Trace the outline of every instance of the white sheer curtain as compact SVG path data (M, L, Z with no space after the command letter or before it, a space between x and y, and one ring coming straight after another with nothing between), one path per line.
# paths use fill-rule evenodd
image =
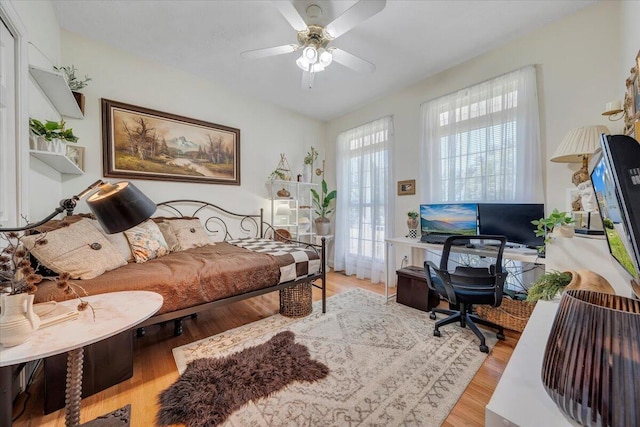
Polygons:
M429 203L440 202L480 201L487 202L543 202L542 176L536 77L535 66L528 66L490 80L422 104L421 109L422 120L421 143L423 165L421 171L422 183L422 200Z
M337 191L335 249L335 271L344 271L348 275L355 275L361 279L370 278L373 284L384 280L385 264L385 238L392 230L394 222L393 213L393 173L392 169L393 119L389 116L341 133L337 138Z

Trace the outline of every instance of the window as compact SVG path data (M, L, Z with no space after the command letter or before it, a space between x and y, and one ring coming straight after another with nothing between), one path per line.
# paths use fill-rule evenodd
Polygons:
M16 94L15 73L16 69L15 54L15 38L0 18L0 189L0 225L16 224L17 220L15 210L16 188L17 184L15 172L16 164L16 133L15 98Z
M337 137L337 161L338 167L336 223L336 248L335 269L350 275L355 274L359 278L369 278L374 284L384 279L385 253L384 239L393 226L392 162L391 155L392 151L393 127L392 117L386 117L344 132Z
M28 216L27 195L26 185L28 180L28 131L27 90L28 74L26 32L11 2L0 2L0 227L18 225L21 221L21 215Z
M433 100L422 105L422 146L424 162L421 173L423 180L423 200L430 202L539 202L543 199L536 79L535 67L529 66L485 82Z

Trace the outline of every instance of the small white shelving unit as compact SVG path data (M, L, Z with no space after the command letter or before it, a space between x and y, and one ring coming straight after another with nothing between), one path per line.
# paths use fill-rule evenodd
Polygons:
M84 117L63 75L54 71L50 71L36 66L30 65L29 70L34 79L59 113L63 116L71 118L81 119Z
M84 172L64 154L45 151L34 150L30 150L30 155L38 159L60 172L65 174L82 175Z
M272 180L267 182L267 186L271 203L271 223L275 229L281 228L286 229L290 232L293 239L303 242L313 243L315 233L313 230L313 225L315 217L312 202L311 188L318 190L320 184L292 181ZM288 192L288 197L281 194Z

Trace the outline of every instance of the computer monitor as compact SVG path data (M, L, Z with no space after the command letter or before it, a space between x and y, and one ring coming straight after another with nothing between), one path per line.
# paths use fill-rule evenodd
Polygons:
M544 217L544 204L491 203L482 203L478 205L478 225L480 234L495 235L502 235L506 237L508 242L523 245L533 248L544 245L544 237L540 237L536 236L534 231L535 227L531 224L531 220L538 220Z
M640 285L639 281L640 277L640 144L632 138L622 135L602 135L601 140L602 151L595 160L595 166L591 174L591 179L598 203L600 214L602 218L610 253L633 278L636 286ZM633 290L636 296L640 296L640 290L635 286Z
M477 234L477 204L473 203L457 203L453 204L424 204L420 205L420 223L422 235L426 235L431 233L465 235L473 235Z

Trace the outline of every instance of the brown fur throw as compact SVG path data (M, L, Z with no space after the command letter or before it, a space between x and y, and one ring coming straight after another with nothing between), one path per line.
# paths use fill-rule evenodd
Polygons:
M294 332L286 331L277 334L264 344L251 347L223 358L205 358L192 361L178 380L159 396L161 406L157 418L157 425L184 424L188 427L216 426L224 422L230 414L251 400L263 398L295 381L313 382L326 377L330 368L319 362L311 359L308 349L304 345L294 343Z

